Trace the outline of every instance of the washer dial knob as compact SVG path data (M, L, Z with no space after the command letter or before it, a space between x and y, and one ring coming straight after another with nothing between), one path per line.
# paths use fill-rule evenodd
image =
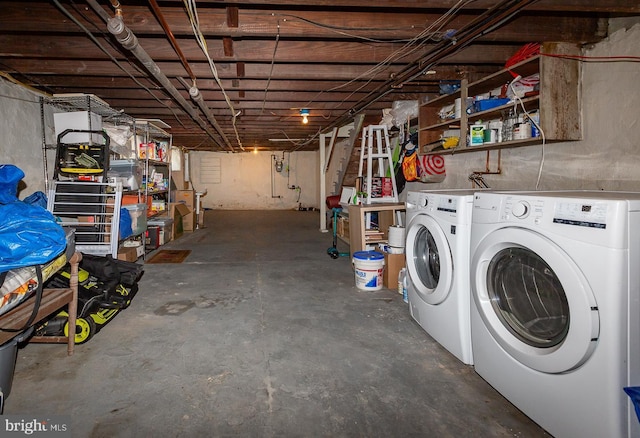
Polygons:
M512 214L514 217L521 218L521 219L527 217L530 211L530 207L528 203L524 201L518 201L512 208Z

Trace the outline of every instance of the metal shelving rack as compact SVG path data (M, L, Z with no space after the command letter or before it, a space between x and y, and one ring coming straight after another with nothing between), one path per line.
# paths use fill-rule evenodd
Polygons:
M60 203L55 200L55 194L60 192L58 181L53 181L49 175L47 154L48 150L56 150L57 144L47 144L46 135L45 107L51 107L56 112L71 112L86 111L88 119L87 124L89 130L97 130L92 125L91 113L102 117L102 121L115 126L124 126L130 129L131 136L124 146L111 142L110 157L139 159L138 143L147 144L152 141L165 142L167 146L166 160L144 159L144 174L147 179L155 168L163 168L169 185L164 190L151 190L147 184L144 190L137 190L139 203L145 203L155 195L163 196L166 203L165 215L170 216L171 193L171 168L169 160L173 136L164 130L171 127L160 120L152 119L136 119L120 110L115 109L98 97L91 94L74 93L72 94L56 94L51 97L40 97L42 133L42 148L44 167L45 191L49 194L51 210L60 209ZM100 201L88 201L88 205L83 208L78 201L61 208L64 210L75 209L77 216L82 217L81 213L98 208L100 211L92 214L100 215L100 224L95 227L100 243L88 243L84 248L86 253L110 253L115 257L117 256L119 215L123 191L121 185L116 185L117 189L107 188L108 184L103 180L105 198ZM115 213L107 217L102 213L108 209L103 205L99 207L91 204L106 202L106 195L115 192L115 198L107 202L118 205ZM88 228L80 223L67 213L66 225L74 226L81 233L88 233ZM89 192L84 199L88 200L94 193ZM145 244L144 232L142 238L143 248Z
M166 208L164 213L170 215L171 193L171 189L170 185L171 179L171 173L170 156L172 144L172 136L162 128L170 128L170 126L159 120L154 120L136 119L135 124L136 144L158 141L167 143L167 154L164 160L150 159L147 154L145 159L144 170L144 177L146 181L144 193L144 200L147 201L149 197L158 196L162 196L166 204ZM164 168L166 171L167 181L167 185L166 189L156 190L149 188L149 179L154 168ZM148 217L162 215L163 211L153 214L149 211ZM137 139L138 134L142 138L140 143Z
M106 102L94 95L88 94L72 93L74 94L55 94L51 97L40 97L41 124L42 128L42 146L44 169L45 191L49 190L48 184L51 177L48 170L47 150L56 150L57 144L47 144L46 137L45 106L53 107L58 112L65 112L86 111L90 114L96 114L102 117L103 122L107 122L117 126L128 126L134 133L135 129L135 119L122 111L110 107ZM131 155L131 151L127 151L111 142L111 153L120 156L124 156ZM91 117L88 115L87 125L89 130L93 130Z
M45 181L45 188L48 198L47 208L62 221L62 225L72 227L76 230L75 236L77 250L90 254L101 255L111 254L116 259L120 242L119 237L120 216L123 191L121 184L108 184L105 177L102 182L58 181L51 178L47 166L47 150L56 150L58 144L47 144L46 135L45 107L53 108L53 113L74 112L87 112L87 126L89 131L100 130L104 127L93 126L92 114L99 115L103 123L108 123L117 127L126 127L133 134L135 130L135 119L122 111L114 109L97 96L90 94L72 93L74 94L55 94L50 97L40 97L42 132L42 145ZM129 158L134 156L135 148L127 140L123 146L111 141L109 155L115 158ZM92 136L88 136L89 145L93 141Z

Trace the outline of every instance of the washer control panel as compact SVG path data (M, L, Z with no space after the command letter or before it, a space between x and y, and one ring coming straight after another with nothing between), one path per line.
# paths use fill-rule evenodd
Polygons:
M545 201L541 199L519 199L511 196L506 198L503 209L502 215L502 220L515 221L525 220L536 224L540 223L543 216L545 205Z
M455 214L458 208L457 203L458 198L442 196L443 197L439 197L439 201L437 206L437 210L443 212Z
M607 222L607 204L594 202L592 203L562 202L558 202L555 206L553 221L555 223L594 228L606 228Z
M428 195L424 193L416 192L410 192L407 194L406 205L407 210L424 210L432 207L432 201Z
M603 229L607 227L607 203L600 202L572 201L546 198L520 198L516 196L508 196L503 205L501 216L501 220L512 222L524 222L538 225L543 222L583 227Z

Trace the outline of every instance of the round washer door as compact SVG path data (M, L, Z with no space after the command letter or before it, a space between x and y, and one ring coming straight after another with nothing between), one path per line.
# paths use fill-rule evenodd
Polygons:
M453 277L453 262L450 248L445 233L435 220L430 215L418 214L410 221L407 231L405 250L406 254L407 267L412 284L420 297L428 304L437 305L446 299L451 289Z
M592 353L599 335L599 316L594 295L579 268L563 250L550 240L539 234L525 229L512 227L495 230L480 242L472 257L471 266L473 299L483 322L493 337L505 351L522 364L539 371L549 373L561 373L574 369L586 361Z

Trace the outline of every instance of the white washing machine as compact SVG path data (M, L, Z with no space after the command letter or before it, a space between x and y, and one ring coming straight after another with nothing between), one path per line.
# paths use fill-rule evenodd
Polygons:
M450 191L430 191L408 192L406 202L407 227L405 252L409 279L407 288L411 315L422 328L445 348L465 364L473 364L470 329L470 300L469 255L471 217L474 190L452 190Z
M557 438L574 437L640 437L640 427L632 405L623 388L640 384L640 193L574 192L494 193L475 194L471 236L471 284L472 288L471 329L476 372L523 412Z

